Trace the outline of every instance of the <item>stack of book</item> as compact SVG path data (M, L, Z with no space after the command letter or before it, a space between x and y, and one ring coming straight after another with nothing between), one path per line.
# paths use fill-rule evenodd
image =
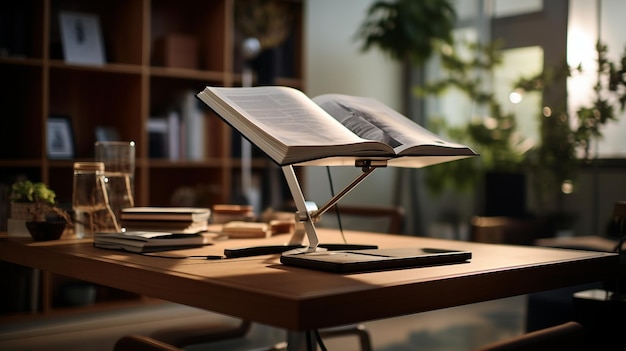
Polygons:
M208 230L208 223L211 213L210 209L206 208L172 207L131 207L123 210L120 216L121 226L127 231L144 231L178 233L196 233Z
M233 221L240 221L251 222L255 220L255 214L252 206L248 205L217 204L213 206L212 219L212 224L222 224L227 223Z
M213 238L197 233L192 234L172 233L149 231L128 231L117 233L95 233L94 238L94 246L99 248L121 250L139 253L144 253L191 248L199 247L203 245L207 245L212 243Z

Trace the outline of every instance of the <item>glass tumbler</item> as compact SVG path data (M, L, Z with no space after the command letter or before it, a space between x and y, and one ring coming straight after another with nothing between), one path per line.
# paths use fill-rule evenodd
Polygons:
M104 174L104 165L100 162L75 162L74 167L72 205L74 213L75 232L78 238L91 237L96 232L119 232L120 230L118 223L109 205L105 179Z
M95 143L95 155L96 161L104 163L104 173L107 184L108 190L109 203L114 214L118 224L120 223L120 216L122 209L130 207L134 207L134 184L135 162L135 143L132 141L110 141L104 142L100 141Z

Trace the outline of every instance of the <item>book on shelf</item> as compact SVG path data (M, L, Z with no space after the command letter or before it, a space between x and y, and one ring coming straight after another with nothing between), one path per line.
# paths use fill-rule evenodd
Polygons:
M130 220L161 221L161 222L172 221L203 222L208 220L211 214L211 210L207 208L185 207L155 207L148 206L144 207L131 207L123 209L120 216L120 221Z
M311 99L297 89L276 86L238 88L207 87L196 95L223 119L264 152L279 165L354 165L356 159L385 160L388 165L417 168L478 155L467 146L447 141L427 130L415 122L375 99L337 94L322 95Z
M168 134L167 142L168 158L171 160L179 160L181 153L180 151L181 147L180 114L176 111L169 111L166 118L167 122L167 126Z
M168 126L166 118L152 117L147 120L147 128L149 139L149 158L166 158L169 156L168 133Z
M209 236L197 233L191 234L171 233L144 231L125 231L127 232L111 233L98 232L94 234L94 238L93 245L98 248L122 250L133 252L141 253L162 251L180 249L198 247L211 244L214 240Z
M149 156L152 158L163 158L173 160L179 160L180 158L181 139L180 122L180 116L178 112L174 110L168 112L167 117L150 117L147 122L147 128L149 139Z
M181 112L182 124L185 129L184 135L185 151L185 159L192 160L200 160L204 158L207 147L205 137L205 116L193 91L186 91L181 102Z

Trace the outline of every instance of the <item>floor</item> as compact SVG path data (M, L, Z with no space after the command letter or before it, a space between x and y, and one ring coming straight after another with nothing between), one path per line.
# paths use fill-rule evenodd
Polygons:
M119 311L102 312L86 316L62 317L25 323L0 324L0 350L9 351L33 350L44 351L62 350L67 351L111 351L116 340L121 336L132 333L147 334L151 331L170 326L214 321L237 323L235 319L180 305L165 303L144 307L131 308ZM402 351L409 350L432 351L466 351L487 343L519 334L523 332L526 301L524 296L515 297L384 320L365 323L372 336L373 348L378 351ZM259 345L265 345L284 340L284 331L261 325L256 325L247 339L216 344L195 346L188 349L193 351L210 350L250 350ZM356 340L351 338L336 338L324 340L328 350L353 351L359 350Z

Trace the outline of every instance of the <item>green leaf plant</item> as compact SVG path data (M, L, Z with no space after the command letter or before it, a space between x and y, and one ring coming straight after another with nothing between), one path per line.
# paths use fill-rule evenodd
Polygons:
M462 57L450 47L446 47L441 52L440 60L444 78L414 88L414 93L420 97L439 95L450 89L456 89L464 94L476 108L472 109L486 111L486 115L472 117L466 124L450 126L443 117L430 116L428 128L453 140L470 145L480 153L480 157L431 166L426 170L425 182L432 193L437 194L447 189L468 190L473 188L480 182L485 171L515 172L520 170L528 147L524 139L517 130L515 115L511 113L505 113L484 80L491 76L491 72L502 60L499 49L500 43L496 42L485 45L462 41L463 46L473 54L468 57Z
M72 223L71 218L68 213L56 205L56 193L44 183L40 182L32 182L28 180L22 180L12 184L10 196L9 197L10 201L20 203L30 203L34 205L28 210L32 220L37 221L45 220L45 216L48 214L54 214L64 219L69 227Z
M457 17L451 0L395 0L393 1L376 1L369 8L366 18L359 28L356 39L362 42L361 51L366 51L374 47L378 47L382 51L388 54L392 58L401 62L410 62L415 65L419 65L426 61L440 45L452 43L452 31Z
M607 57L607 46L598 42L596 46L598 67L597 80L594 86L594 100L590 105L579 108L574 116L568 115L566 106L547 107L541 102L537 115L540 120L540 143L531 149L517 130L516 116L511 113L503 113L501 107L481 79L488 79L493 68L501 62L498 42L489 44L464 43L474 54L470 59L462 58L450 49L441 52L441 67L444 73L444 78L413 89L415 94L422 97L439 95L448 89L454 88L464 93L474 104L485 107L489 114L472 119L463 125L448 126L443 117L431 116L429 128L436 132L447 135L452 139L469 145L477 149L481 157L432 166L427 169L426 182L430 190L435 194L447 189L467 190L475 187L486 171L514 172L532 171L538 193L546 194L548 189L561 189L564 184L574 184L581 162L589 162L592 157L590 147L594 139L602 138L601 126L617 119L617 109L624 111L626 103L626 49L618 63L610 62ZM542 92L556 80L570 75L573 69L564 63L562 67L556 68L547 67L535 77L521 77L511 88L521 92ZM582 72L583 68L579 65L575 70Z

